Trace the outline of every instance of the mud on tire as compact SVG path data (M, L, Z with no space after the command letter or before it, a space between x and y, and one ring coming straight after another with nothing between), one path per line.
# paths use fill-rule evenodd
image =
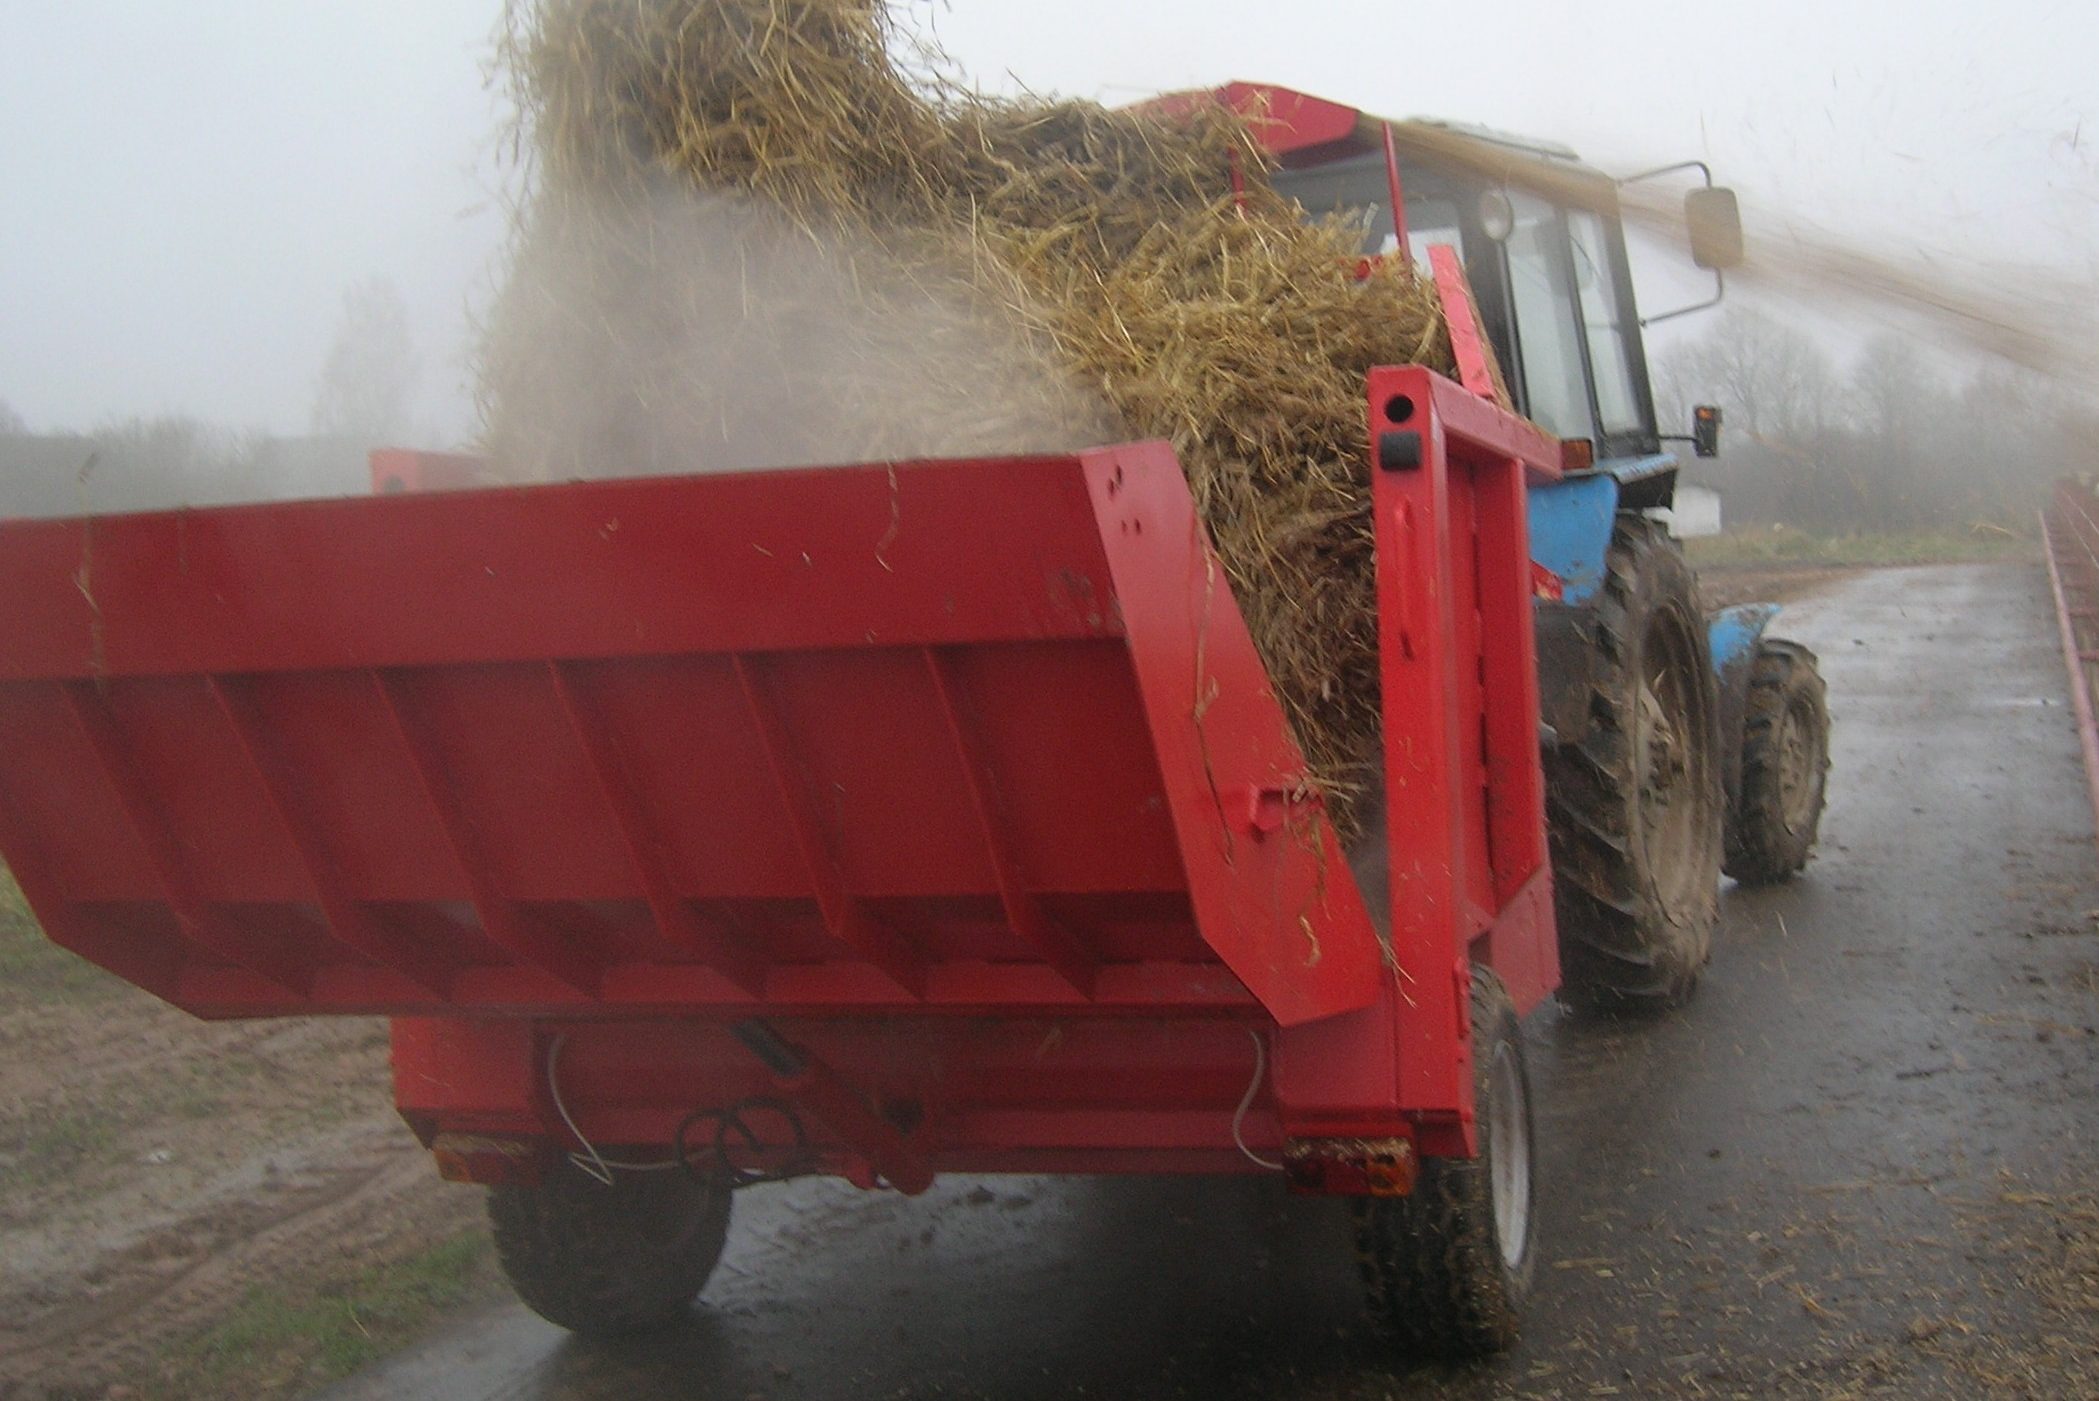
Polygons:
M499 1186L491 1189L487 1208L502 1269L522 1301L548 1321L579 1334L602 1337L624 1336L666 1328L685 1317L719 1260L725 1240L732 1195L726 1184L698 1179L682 1171L616 1172L608 1186L563 1159L536 1187Z
M1728 825L1725 872L1746 885L1782 882L1805 867L1815 844L1825 797L1830 722L1825 688L1814 653L1792 642L1766 639L1752 664L1744 713L1742 767L1739 795Z
M1464 1360L1505 1350L1517 1340L1521 1310L1535 1271L1536 1224L1529 1084L1515 1010L1500 980L1485 968L1474 968L1472 983L1475 1099L1481 1154L1476 1160L1426 1159L1409 1197L1364 1200L1357 1207L1358 1255L1372 1317L1403 1350L1418 1355Z
M1590 623L1591 667L1585 732L1564 739L1546 755L1547 800L1563 973L1562 998L1580 1010L1643 1012L1677 1005L1691 994L1708 959L1717 915L1724 807L1717 748L1717 696L1705 626L1691 569L1659 523L1625 516L1614 531L1603 584Z

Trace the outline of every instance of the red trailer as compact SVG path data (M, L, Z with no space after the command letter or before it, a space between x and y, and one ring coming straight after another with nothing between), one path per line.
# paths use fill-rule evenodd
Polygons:
M734 1186L814 1171L916 1193L938 1172L1285 1173L1298 1191L1361 1197L1367 1282L1383 1319L1407 1339L1470 1351L1506 1344L1532 1265L1530 1110L1517 1023L1559 980L1543 815L1525 484L1558 475L1560 443L1443 377L1404 367L1369 378L1386 773L1379 837L1351 863L1333 836L1170 449L1154 442L1055 456L465 490L472 462L386 455L375 497L0 526L0 848L52 939L202 1018L387 1013L400 1111L449 1178L488 1184L502 1257L528 1303L570 1328L618 1332L682 1315L718 1256Z

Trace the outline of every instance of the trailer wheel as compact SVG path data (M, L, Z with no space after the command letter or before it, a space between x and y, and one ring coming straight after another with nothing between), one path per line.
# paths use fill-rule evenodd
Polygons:
M579 1334L606 1338L666 1328L684 1318L720 1259L733 1196L726 1183L696 1178L682 1171L616 1172L608 1186L563 1159L536 1187L497 1186L489 1191L488 1208L495 1244L504 1273L522 1301L548 1321Z
M1584 1011L1647 1011L1673 1006L1688 998L1708 960L1717 913L1724 805L1717 758L1717 693L1694 577L1679 548L1655 521L1622 517L1608 551L1606 576L1588 627L1592 655L1587 732L1564 741L1546 755L1548 809L1562 964L1562 999Z
M1829 732L1826 689L1813 652L1789 641L1765 640L1752 664L1744 716L1742 770L1739 798L1729 824L1725 871L1744 885L1782 882L1805 867L1815 844L1825 796Z
M1490 970L1475 967L1472 978L1473 1075L1480 1156L1474 1160L1426 1158L1410 1197L1365 1200L1358 1206L1358 1252L1372 1316L1409 1352L1458 1359L1482 1356L1507 1349L1518 1337L1520 1312L1534 1275L1536 1224L1529 1082L1515 1010L1501 982Z

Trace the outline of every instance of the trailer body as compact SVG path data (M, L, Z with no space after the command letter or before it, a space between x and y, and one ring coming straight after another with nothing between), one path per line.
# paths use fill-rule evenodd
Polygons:
M1768 606L1703 617L1680 550L1645 513L1668 504L1678 468L1655 426L1613 183L1556 146L1405 123L1433 178L1409 185L1392 123L1278 87L1238 84L1157 104L1225 103L1255 116L1286 193L1369 216L1365 258L1414 257L1440 295L1458 380L1418 367L1374 369L1365 384L1383 753L1363 838L1344 852L1287 722L1170 446L1154 441L1051 456L866 464L666 477L491 488L471 457L378 452L368 498L0 525L0 849L51 938L199 1017L388 1014L398 1107L448 1178L485 1184L505 1271L544 1317L587 1333L675 1323L720 1257L732 1188L816 1171L916 1194L940 1172L1285 1173L1296 1191L1359 1198L1358 1255L1374 1314L1401 1341L1464 1354L1507 1348L1536 1265L1530 1096L1519 1019L1550 995L1616 1011L1677 1006L1705 967L1722 865L1740 880L1784 880L1806 864L1821 806L1828 717L1810 653L1762 638ZM1712 448L1718 411L1699 411L1698 451Z
M0 525L0 847L51 938L200 1017L389 1013L401 1111L454 1177L512 1181L587 1145L664 1145L737 1119L739 1167L777 1163L785 1133L804 1167L916 1185L932 1170L1235 1171L1286 1158L1302 1187L1358 1191L1417 1154L1464 1155L1474 1142L1463 1006L1473 957L1496 969L1525 1009L1554 987L1523 492L1557 470L1555 443L1429 371L1398 368L1370 382L1385 700L1390 909L1369 910L1324 817L1170 449L1144 443L1066 456L596 482ZM463 463L384 456L379 486L458 481ZM751 1050L754 1024L794 1049L784 1067Z

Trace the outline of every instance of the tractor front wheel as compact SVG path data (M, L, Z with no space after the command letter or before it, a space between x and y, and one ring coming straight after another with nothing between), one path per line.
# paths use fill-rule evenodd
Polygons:
M686 1317L723 1252L733 1194L726 1183L695 1177L682 1170L614 1171L608 1185L563 1158L536 1187L492 1187L487 1204L499 1260L516 1293L533 1311L558 1326L586 1336L625 1336L667 1328Z
M1473 1077L1479 1157L1468 1159L1425 1159L1411 1196L1365 1200L1358 1205L1358 1253L1370 1309L1377 1323L1410 1353L1461 1359L1501 1352L1516 1342L1520 1312L1534 1275L1536 1234L1530 1091L1516 1011L1501 981L1490 970L1475 967L1472 974Z
M1829 718L1825 688L1813 653L1797 644L1773 639L1764 641L1752 665L1744 717L1741 786L1729 824L1725 872L1745 885L1782 882L1805 867L1817 839L1829 764Z

